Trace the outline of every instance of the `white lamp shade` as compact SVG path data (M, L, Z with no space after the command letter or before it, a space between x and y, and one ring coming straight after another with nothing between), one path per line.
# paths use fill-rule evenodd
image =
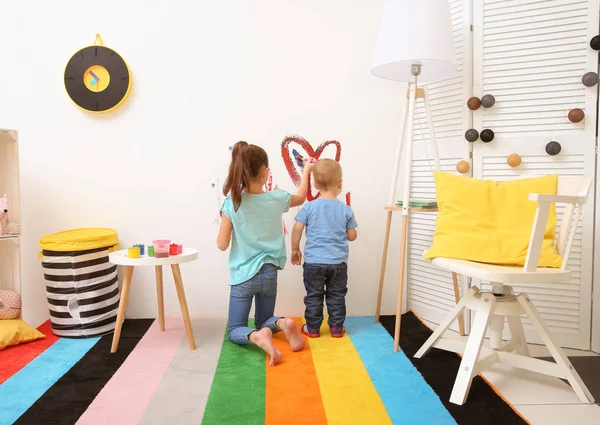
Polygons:
M382 22L371 71L373 75L381 78L398 81L410 81L412 76L411 65L416 64L421 64L421 73L418 80L425 81L438 81L452 77L457 73L455 51L450 8L448 0L387 0L384 6Z

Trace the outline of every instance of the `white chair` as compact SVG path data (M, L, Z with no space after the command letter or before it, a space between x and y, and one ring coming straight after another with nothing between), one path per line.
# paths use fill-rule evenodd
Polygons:
M476 279L493 282L491 292L482 291L472 286L414 356L421 359L432 347L463 354L462 359L449 401L460 406L466 401L473 378L493 364L500 363L566 379L582 402L592 404L594 399L551 332L547 327L527 294L515 294L512 287L504 284L526 283L530 284L563 283L569 280L570 271L566 269L582 207L586 200L592 180L571 176L559 176L557 195L531 194L529 199L538 203L524 267L508 267L447 258L435 258L431 262L440 268ZM563 264L561 269L537 268L546 225L553 202L566 204L556 243L557 252L563 257ZM556 363L529 357L523 326L519 317L525 313L549 350ZM467 342L442 337L444 333L465 307L477 312ZM491 354L479 358L488 328L490 329L490 347L494 350ZM507 343L503 344L502 335L506 316L511 337Z

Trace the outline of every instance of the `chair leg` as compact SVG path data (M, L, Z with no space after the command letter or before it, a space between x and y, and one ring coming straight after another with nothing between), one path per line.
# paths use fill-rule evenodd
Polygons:
M454 289L455 302L458 303L460 300L460 292L458 282L458 276L457 274L453 272L452 274ZM466 335L465 334L464 318L464 314L461 312L458 317L458 321L459 333L462 336Z
M594 403L593 397L560 346L555 340L549 329L545 325L540 315L527 294L521 294L516 297L519 303L530 319L535 329L541 337L557 364L562 370L571 386L579 398L582 402L590 404Z
M160 331L165 331L164 308L164 303L163 280L163 270L161 265L157 265L159 266L155 266L156 281L157 291L158 313L159 325Z
M171 265L177 293L179 300L180 305L188 339L189 346L192 351L196 349L194 337L192 327L183 285L180 269L178 264Z
M379 323L380 314L381 310L382 294L383 290L386 266L387 260L389 241L391 225L392 217L392 211L388 211L387 216L385 232L381 266L377 302L375 316L375 323Z
M486 293L481 295L481 302L476 314L469 338L467 342L463 356L450 398L450 402L459 405L463 405L468 395L473 378L476 374L475 365L482 348L487 328L494 309L495 299L491 293Z
M130 286L134 269L134 266L125 266L125 275L122 288L116 321L115 329L112 342L111 349L111 353L115 353L118 348L119 342L127 304Z
M520 316L507 316L507 320L509 327L511 336L511 340L516 341L516 353L522 355L526 356L530 356L525 335L523 327Z
M433 333L421 347L414 356L414 358L420 358L427 354L427 353L433 345L450 326L454 321L458 315L462 313L467 301L480 291L477 287L471 287L467 293L456 305L439 325Z

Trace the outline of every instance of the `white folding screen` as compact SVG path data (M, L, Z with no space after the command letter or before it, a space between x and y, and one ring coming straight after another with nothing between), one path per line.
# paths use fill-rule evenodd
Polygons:
M469 147L464 144L464 132L470 127L470 115L464 101L469 95L471 83L471 59L470 0L449 0L451 10L458 71L458 75L448 80L422 85L428 88L442 171L456 172L456 163L462 159L469 160ZM455 303L451 273L435 268L423 259L423 253L431 244L435 228L436 213L411 213L409 224L407 262L408 294L408 307L417 313L421 318L435 322L441 322ZM427 199L435 199L435 187L432 174L433 164L431 153L427 152L425 146L429 139L426 116L423 106L419 103L415 118L414 145L412 168L411 193L414 198Z
M481 108L473 113L473 127L480 131L486 128L494 130L495 138L491 143L475 142L473 146L473 177L502 181L522 176L534 176L550 174L594 176L596 163L596 111L597 87L587 88L580 82L584 73L598 70L598 53L589 47L589 40L598 33L599 0L576 1L558 0L483 0L473 2L474 43L473 48L473 86L475 95L493 94L497 103L491 108ZM585 349L590 349L590 341L594 214L593 192L585 208L568 267L574 272L568 283L539 286L515 285L515 290L528 292L547 323L557 335L563 346ZM585 111L585 120L579 123L571 123L566 116L571 108L580 108ZM562 148L560 155L550 156L545 151L545 145L551 141L559 142ZM512 169L505 161L510 153L518 153L523 159L522 165ZM525 326L529 342L539 342L539 338ZM558 207L559 218L563 210Z

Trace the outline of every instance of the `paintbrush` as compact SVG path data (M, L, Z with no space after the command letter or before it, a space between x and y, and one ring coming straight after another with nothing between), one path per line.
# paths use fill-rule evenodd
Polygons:
M292 153L299 167L303 167L305 163L310 159L306 158L305 158L301 155L294 149L292 149ZM317 161L313 158L310 158L311 162L311 163L315 163Z

